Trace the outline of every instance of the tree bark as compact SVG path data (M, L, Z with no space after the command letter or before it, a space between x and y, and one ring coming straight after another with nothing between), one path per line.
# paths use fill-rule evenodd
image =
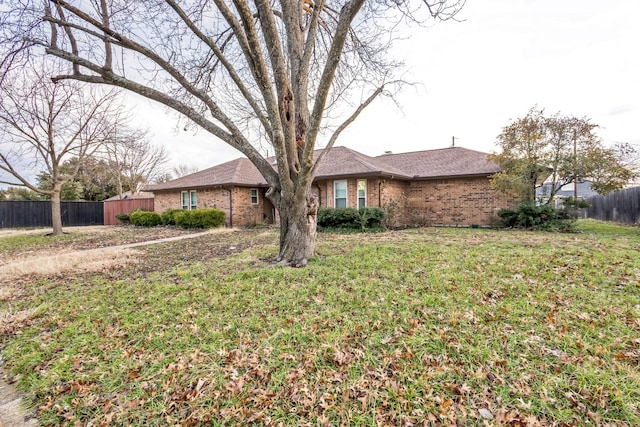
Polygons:
M54 236L62 235L63 234L61 214L61 184L55 181L51 194L51 203L52 225L53 229L52 234Z
M307 265L309 259L315 255L315 251L317 236L317 215L319 203L316 195L307 191L306 202L300 206L285 200L281 199L279 204L280 222L280 249L278 258L279 264L297 267L302 267Z

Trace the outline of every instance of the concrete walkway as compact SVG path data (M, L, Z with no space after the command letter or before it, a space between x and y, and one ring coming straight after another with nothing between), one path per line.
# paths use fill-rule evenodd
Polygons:
M27 412L22 404L22 399L16 389L6 381L6 374L2 368L0 362L0 427L33 427L38 425L38 421ZM174 241L199 237L221 231L220 228L203 232L148 241L102 248L89 249L77 252L84 252L99 251L107 249L123 249ZM225 231L230 231L230 229L222 229Z
M22 405L22 399L15 389L12 385L7 384L4 378L4 372L0 371L0 427L33 427L39 425L36 419L29 416Z

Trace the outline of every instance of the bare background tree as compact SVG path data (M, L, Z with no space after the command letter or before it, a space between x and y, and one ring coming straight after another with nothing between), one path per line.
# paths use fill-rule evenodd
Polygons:
M281 227L279 260L284 264L304 265L315 252L317 200L310 190L315 173L323 157L344 130L375 98L393 88L401 63L392 59L389 49L398 29L411 23L418 25L432 19L451 19L459 11L465 0L392 1L388 0L246 1L104 0L84 2L22 0L12 3L4 18L5 68L19 63L23 52L38 48L68 64L69 71L54 76L55 81L73 80L118 86L158 102L182 114L187 120L186 126L197 126L242 152L256 166L270 186L267 196L279 211ZM266 145L278 162L275 168L260 152ZM318 155L314 149L324 145L324 151Z
M180 164L175 166L174 166L172 170L173 176L177 178L188 175L194 173L198 171L198 169L196 166L185 164Z
M167 173L168 154L164 147L153 145L149 140L148 131L133 130L125 126L119 126L104 145L102 150L108 162L110 172L117 185L118 193L121 197L127 188L132 194L140 192L144 185L148 184L163 176Z
M63 185L72 180L77 173L84 159L91 156L101 145L110 131L111 119L118 109L115 91L104 92L94 88L85 88L78 82L70 81L54 84L47 76L52 72L39 66L21 69L3 76L0 92L0 172L0 183L26 187L35 192L51 198L53 235L63 234L60 206L60 194ZM48 185L36 185L34 172L45 169L50 178ZM78 160L73 168L62 168L63 161L72 157Z

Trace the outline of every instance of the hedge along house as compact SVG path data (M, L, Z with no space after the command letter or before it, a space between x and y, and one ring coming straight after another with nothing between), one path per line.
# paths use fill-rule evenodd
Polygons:
M318 169L312 188L318 196L321 207L380 207L386 210L393 226L440 225L458 226L489 224L497 211L510 205L509 198L490 188L489 177L500 170L497 165L487 160L487 154L459 147L397 154L388 153L381 156L372 157L345 147L333 147ZM144 190L155 193L155 211L161 212L167 209L190 209L215 207L226 212L227 226L247 226L262 222L267 223L277 222L277 213L272 204L265 196L268 184L248 159L240 158L229 162L164 183L151 186Z

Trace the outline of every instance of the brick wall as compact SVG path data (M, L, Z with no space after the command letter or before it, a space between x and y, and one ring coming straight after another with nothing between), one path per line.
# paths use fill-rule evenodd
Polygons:
M264 197L265 189L258 187L258 204L251 204L251 188L239 187L233 187L230 194L230 190L221 188L205 189L199 189L195 190L197 195L197 208L216 208L225 212L225 220L227 226L231 224L235 227L241 227L253 225L258 222L273 222L273 207L270 201ZM181 209L181 191L168 191L166 192L154 192L155 198L155 211L161 213L169 208L176 209ZM230 200L232 200L233 206L233 217L230 222Z
M491 189L487 177L415 181L401 181L390 179L367 179L367 207L383 207L390 215L390 226L470 225L474 224L489 225L499 209L510 206L510 199ZM251 204L251 187L234 187L231 194L233 202L233 227L249 226L259 222L277 223L277 213L269 200L265 198L266 189L258 188L258 204ZM224 211L229 225L229 190L217 189L197 189L198 208L215 207ZM155 192L155 210L160 213L168 208L181 209L180 191L174 192ZM333 179L315 182L311 190L319 194L320 207L334 207ZM347 207L357 208L357 179L349 178L347 182Z
M320 206L324 208L328 207L330 208L334 207L333 190L333 183L336 181L347 181L347 208L358 208L358 181L363 180L367 182L366 193L368 207L380 207L381 195L379 194L381 179L360 179L350 178L348 179L342 179L322 181L318 181L313 185L312 190L317 194L320 201Z
M406 194L406 220L413 225L489 225L499 209L510 206L509 199L498 192L491 189L489 179L485 177L476 177L474 178L465 178L419 181L414 181L409 183Z
M385 211L387 215L386 221L388 226L395 227L406 225L413 225L407 217L406 212L407 203L406 190L408 186L407 182L389 179L387 180L379 180L377 183L380 189L381 206Z
M251 188L241 187L233 187L233 227L242 227L255 225L257 223L273 223L273 205L265 196L266 190L258 187L258 204L252 204L251 199Z

